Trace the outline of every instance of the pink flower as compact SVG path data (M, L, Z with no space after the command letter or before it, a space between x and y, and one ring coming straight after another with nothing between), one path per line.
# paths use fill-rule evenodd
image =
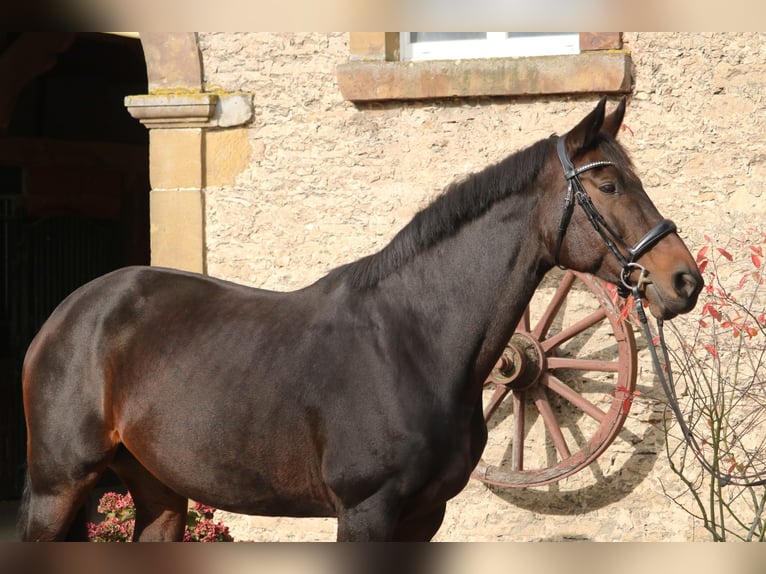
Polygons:
M99 501L98 511L105 515L104 521L97 523L87 522L87 530L89 539L97 542L127 542L132 540L135 523L135 509L133 500L130 494L122 495L112 492L106 492ZM233 541L228 528L221 522L212 522L216 508L196 502L187 517L187 524L184 535L184 541L200 542Z

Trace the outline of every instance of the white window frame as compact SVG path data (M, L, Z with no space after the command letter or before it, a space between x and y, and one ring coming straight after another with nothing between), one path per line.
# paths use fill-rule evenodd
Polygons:
M506 57L521 57L576 54L580 54L579 33L557 33L529 35L517 35L505 32L487 32L487 39L465 39L434 41L411 42L409 32L400 32L400 53L402 61L447 60Z

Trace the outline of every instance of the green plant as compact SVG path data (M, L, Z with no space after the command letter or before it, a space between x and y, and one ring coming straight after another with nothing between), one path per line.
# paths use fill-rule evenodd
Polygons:
M763 513L766 500L766 487L746 485L766 476L759 476L766 468L766 371L766 305L764 287L766 280L765 233L750 229L746 236L728 240L723 246L706 236L706 243L697 253L697 262L707 284L698 304L699 314L676 319L668 328L671 334L668 341L676 387L688 426L699 444L701 454L715 472L710 474L702 466L671 420L665 420L666 450L671 469L681 480L681 491L674 485L662 484L663 491L678 505L700 521L712 540L764 540L766 529ZM731 479L736 476L747 477L747 480Z
M98 511L105 515L104 520L98 523L89 522L87 526L89 539L95 542L129 542L132 538L135 521L135 507L130 493L123 495L113 492L106 492L99 501ZM188 513L184 537L184 542L204 542L233 541L228 528L221 521L213 522L215 508L199 503L195 503Z

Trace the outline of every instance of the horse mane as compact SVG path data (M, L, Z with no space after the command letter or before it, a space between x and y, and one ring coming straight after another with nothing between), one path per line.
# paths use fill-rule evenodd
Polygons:
M361 289L373 287L386 277L427 249L457 233L463 226L487 212L496 202L516 193L520 193L531 184L541 171L555 144L553 137L539 141L479 171L453 182L427 206L418 212L408 224L381 250L356 261L337 268L330 273L331 277L344 278L352 288Z

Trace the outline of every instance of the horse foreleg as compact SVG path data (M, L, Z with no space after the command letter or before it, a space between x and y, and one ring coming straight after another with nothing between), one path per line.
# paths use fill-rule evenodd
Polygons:
M379 494L367 499L353 507L344 509L338 513L338 524L337 541L384 541L425 542L430 541L439 529L443 521L446 509L446 501L427 511L402 512L398 503L392 503L390 498Z
M111 466L130 491L136 510L136 516L133 537L133 541L182 541L187 515L188 499L176 493L161 482L144 467L125 449L121 448Z
M338 513L338 520L337 541L389 541L393 539L399 517L399 505L392 502L386 497L379 493L349 508L341 508Z
M397 526L394 536L394 541L409 542L426 542L430 541L439 529L443 521L447 503L443 503L432 511L425 513L420 513L403 517Z

